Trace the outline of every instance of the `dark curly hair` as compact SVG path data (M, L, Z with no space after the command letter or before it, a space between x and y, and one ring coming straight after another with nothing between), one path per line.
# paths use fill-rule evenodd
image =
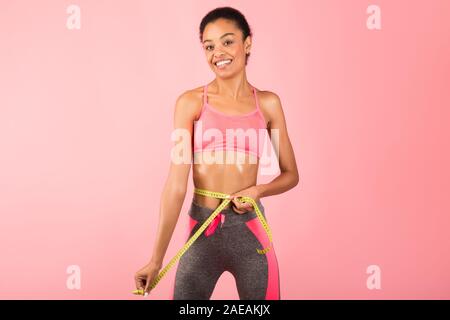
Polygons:
M200 42L204 41L203 40L203 33L205 28L208 23L213 22L220 18L223 18L234 22L236 26L240 29L243 35L243 42L248 36L252 36L252 32L248 23L244 15L238 10L231 7L219 7L207 13L203 18L200 24L199 29L199 34ZM250 55L250 52L246 56L245 62L246 66Z

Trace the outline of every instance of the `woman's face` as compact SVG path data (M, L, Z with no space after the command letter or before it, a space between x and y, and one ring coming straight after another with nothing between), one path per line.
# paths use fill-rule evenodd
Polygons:
M207 24L203 33L203 48L210 68L215 72L217 76L223 77L227 77L241 71L245 66L246 52L250 52L251 42L250 35L244 43L242 37L243 37L242 32L232 21L221 18L213 22Z

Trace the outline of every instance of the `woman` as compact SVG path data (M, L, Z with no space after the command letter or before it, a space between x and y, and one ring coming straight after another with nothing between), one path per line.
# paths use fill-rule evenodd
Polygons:
M231 194L231 202L220 213L180 259L176 273L172 299L209 299L218 279L224 271L229 271L235 278L240 299L280 299L278 264L273 246L266 252L255 251L255 247L262 247L263 242L267 243L267 236L260 224L252 203L239 201L239 197L249 197L253 199L265 217L264 208L259 198L283 193L296 186L299 180L295 158L287 131L283 110L278 96L272 92L256 90L247 80L246 67L250 53L252 41L250 28L244 16L238 10L228 7L221 7L209 12L200 23L200 39L209 65L216 77L210 84L183 93L176 101L174 120L175 129L189 131L188 147L189 153L188 162L172 161L169 174L162 194L159 226L153 253L149 263L135 274L136 287L148 294L151 290L149 286L161 270L164 256L179 216L186 193L190 167L193 162L193 181L196 188ZM247 145L236 145L225 129L262 131L267 132L276 150L281 173L268 184L257 184L258 167L262 154L261 135L256 135L257 141ZM190 221L189 238L220 204L220 199L194 193L189 213ZM278 141L274 141L272 134L275 130Z

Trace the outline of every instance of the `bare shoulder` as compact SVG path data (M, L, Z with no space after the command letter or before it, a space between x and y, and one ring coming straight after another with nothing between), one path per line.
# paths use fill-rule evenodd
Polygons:
M270 125L273 121L281 116L283 116L283 112L280 97L275 93L271 91L265 90L257 90L258 99L259 101L260 107L263 113Z
M199 87L190 89L183 92L177 97L176 104L176 112L181 112L185 115L187 113L196 119L200 112L202 107L203 101L203 87Z
M178 96L177 100L177 104L179 103L187 107L191 107L191 108L202 103L203 89L202 87L198 87L193 89L189 89L183 92Z

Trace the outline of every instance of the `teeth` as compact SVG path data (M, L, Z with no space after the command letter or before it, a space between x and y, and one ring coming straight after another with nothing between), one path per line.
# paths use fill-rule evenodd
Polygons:
M231 61L229 58L228 60L224 60L217 62L216 61L216 66L220 66L226 64L231 63Z

